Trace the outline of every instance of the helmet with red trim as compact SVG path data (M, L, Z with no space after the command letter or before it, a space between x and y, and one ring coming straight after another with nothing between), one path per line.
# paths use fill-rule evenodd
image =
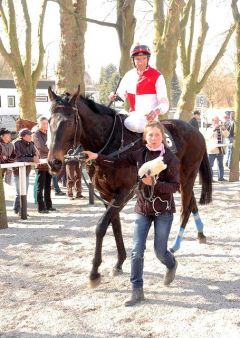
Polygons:
M130 53L130 55L132 58L139 55L147 55L149 57L151 56L151 52L149 47L145 45L138 44L136 45L132 48L132 49Z

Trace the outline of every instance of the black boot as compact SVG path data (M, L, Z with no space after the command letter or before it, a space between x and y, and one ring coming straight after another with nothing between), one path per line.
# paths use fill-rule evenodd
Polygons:
M145 300L144 295L143 288L132 289L132 294L130 300L126 301L125 304L126 307L131 306L133 306L138 303L144 300Z

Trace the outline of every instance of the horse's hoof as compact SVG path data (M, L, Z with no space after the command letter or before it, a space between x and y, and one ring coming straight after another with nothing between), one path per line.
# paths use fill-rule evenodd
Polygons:
M123 272L122 268L117 268L115 267L112 269L111 276L118 276L123 274Z
M198 237L198 240L201 245L202 244L206 244L207 243L207 239L206 236L202 235L204 236Z
M95 273L90 275L89 286L91 288L95 288L99 286L101 282L101 275L99 273Z

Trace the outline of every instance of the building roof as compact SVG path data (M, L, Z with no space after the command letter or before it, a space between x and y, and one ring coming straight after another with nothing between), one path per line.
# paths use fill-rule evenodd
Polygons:
M10 80L0 79L0 88L12 89L16 88L14 81L15 80ZM50 86L54 86L55 85L55 81L51 80L40 80L37 84L37 89L46 89Z

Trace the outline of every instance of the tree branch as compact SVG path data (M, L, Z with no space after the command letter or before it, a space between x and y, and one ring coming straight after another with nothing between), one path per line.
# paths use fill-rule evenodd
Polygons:
M240 21L240 15L237 4L238 0L232 0L231 6L232 8L233 17L236 23Z
M236 26L234 25L232 25L229 30L224 41L223 42L221 47L219 51L213 61L207 69L201 80L201 81L198 82L197 86L200 91L202 87L203 87L212 71L215 67L220 59L223 55L225 51L227 45L234 31Z
M11 53L15 59L15 61L17 64L19 68L22 68L23 67L19 47L17 34L16 23L16 18L15 9L13 4L13 0L8 0L9 14L9 42Z
M31 79L31 68L32 44L31 46L32 38L32 31L31 22L29 14L27 5L26 0L22 0L21 2L23 10L24 18L26 26L25 39L25 49L26 53L24 65L24 70L25 76L28 81Z
M209 27L206 21L207 1L208 0L202 0L201 5L201 21L201 28L198 39L197 47L195 53L194 61L192 69L192 74L196 74L196 76L198 76L201 65L201 60L203 48L207 33Z
M180 22L180 38L179 40L180 54L182 69L184 77L186 77L189 75L190 71L191 58L191 54L189 51L190 48L192 48L192 41L194 33L194 27L195 5L195 0L189 0L187 4L184 7L182 15ZM189 20L190 11L192 8L192 12L190 26L190 34L189 38L188 47L186 47L186 27Z
M35 69L32 74L32 80L35 86L40 76L43 65L43 61L45 50L44 51L43 40L43 31L44 21L46 9L47 4L48 0L43 0L42 5L41 13L40 15L38 29L38 44L39 50L38 61Z
M163 0L159 1L158 0L154 0L153 7L153 11L154 29L155 31L154 36L156 36L156 40L154 43L157 49L158 42L160 41L160 40L164 30L165 21L164 10L164 5Z
M180 30L185 29L186 26L189 18L189 15L192 4L193 6L193 1L195 4L195 0L189 0L187 4L184 7L181 20L180 21Z
M193 41L195 26L195 13L196 7L195 0L194 1L192 5L191 20L190 27L190 31L189 40L186 53L187 53L187 66L190 73L191 61L192 51Z
M117 27L116 23L108 22L103 21L89 18L81 16L78 16L79 19L84 20L88 22L103 26L111 27L115 28ZM62 5L60 0L46 0L49 1L56 3L65 10L69 12L69 14L75 15L77 14L73 11L70 11L69 9Z
M7 63L12 66L12 57L10 53L8 53L4 45L3 44L1 37L0 40L0 52L4 59L4 61L5 59Z
M8 23L5 12L4 11L2 4L2 0L0 0L0 16L2 20L3 24L3 26L7 34L8 34Z

